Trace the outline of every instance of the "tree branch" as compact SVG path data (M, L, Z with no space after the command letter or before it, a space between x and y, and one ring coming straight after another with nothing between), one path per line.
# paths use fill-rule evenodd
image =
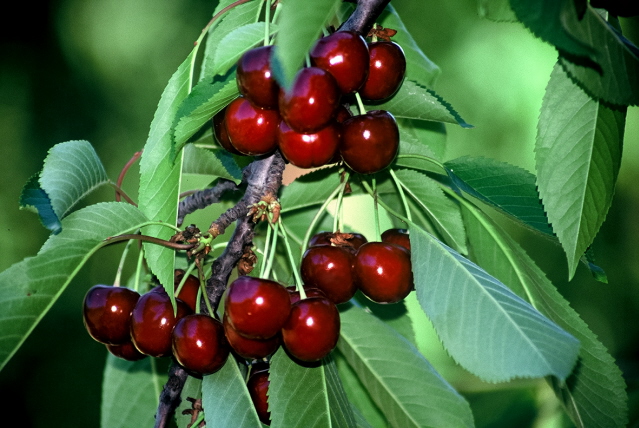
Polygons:
M216 185L210 188L198 191L179 202L177 223L179 227L183 223L186 216L200 209L203 209L215 203L220 202L222 196L225 192L238 190L238 186L232 181L224 179L220 179Z

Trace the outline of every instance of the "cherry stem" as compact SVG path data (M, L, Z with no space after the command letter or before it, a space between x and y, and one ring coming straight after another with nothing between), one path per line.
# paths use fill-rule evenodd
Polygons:
M199 244L180 244L149 236L145 235L135 234L123 234L115 236L106 238L105 242L106 241L108 245L127 240L132 240L134 239L146 242L148 242L160 245L177 250L189 250L194 248Z
M381 242L381 234L379 214L379 209L378 202L379 200L377 191L376 178L372 177L372 187L373 195L372 193L374 204L374 220L376 240Z
M338 195L333 227L333 232L336 232L338 229L341 233L343 226L343 199L346 187L348 182L349 174L348 172L345 172L342 180L342 184Z
M178 286L175 290L174 292L174 296L178 296L181 291L189 276L196 266L196 265L195 261L189 265L182 278ZM199 305L197 308L199 309Z
M387 205L387 204L380 199L376 202L381 206L390 214L394 216L408 224L415 224L407 218L398 213ZM374 191L366 181L362 181L362 184L366 191L375 199L376 195ZM380 239L380 236L376 237Z
M179 194L178 199L180 200L184 198L195 194L199 192L200 192L200 190L194 189L195 190L191 190L183 192Z
M267 232L264 245L264 249L262 252L262 261L260 269L260 273L259 277L264 279L264 275L266 268L269 252L270 242L272 238L272 229L269 224L267 228Z
M142 268L144 260L144 252L143 248L140 248L138 259L136 266L136 271L135 275L134 288L135 291L140 292L140 278L142 270Z
M204 279L203 269L199 266L198 273L198 277L200 286L196 300L196 308L199 314L201 303L201 298L204 297L205 302L208 312L211 317L215 318L215 313L212 308L210 300L206 293L206 282Z
M264 272L263 278L268 278L271 273L273 263L276 253L276 248L278 237L278 233L279 223L271 224L269 221L269 228L273 227L273 233L271 237L270 247L268 250L268 256L266 259L266 266Z
M283 236L289 260L296 282L297 290L300 294L300 300L306 299L306 296L302 281L295 262L289 242L287 233L282 221L282 216L280 215L278 219L278 223L280 226L281 232Z
M367 113L367 111L361 98L360 94L357 92L355 92L355 97L357 101L359 112L360 110L360 115L363 115Z
M108 184L112 187L114 188L116 195L116 201L119 202L121 201L121 197L125 199L125 201L136 207L138 206L118 185L109 181Z
M310 240L311 234L315 227L321 216L326 210L330 202L337 196L340 191L342 187L342 183L340 183L324 202L312 220L306 233L302 245L301 254L303 254Z
M268 46L270 41L270 15L271 9L270 4L270 0L264 0L265 8L265 27L264 42L264 46Z
M134 153L130 160L125 164L120 173L116 182L115 188L116 192L115 198L117 202L121 202L120 196L124 197L127 201L133 205L137 206L121 189L123 181L130 167L138 160L139 160L142 154L142 150L141 150Z
M439 161L433 158L427 156L415 154L401 154L397 156L397 159L408 158L413 158L417 159L424 160L432 164L445 171L448 169Z
M396 174L394 170L390 169L390 173L394 181L403 204L406 214L407 218L412 222L412 218L410 208L408 204L408 201L404 192L404 184L399 179Z
M131 245L133 241L134 240L129 240L126 245L125 248L122 253L118 267L116 273L115 280L114 278L113 286L118 287L120 286L121 277L125 261L129 251Z

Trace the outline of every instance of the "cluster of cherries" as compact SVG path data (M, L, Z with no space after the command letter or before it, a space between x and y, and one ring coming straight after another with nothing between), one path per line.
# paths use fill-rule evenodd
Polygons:
M289 90L280 88L274 77L271 66L273 46L258 47L244 53L237 64L237 82L241 95L212 118L214 134L219 144L231 153L254 156L269 154L278 148L290 163L301 168L318 167L343 160L353 171L365 174L374 173L387 167L396 156L399 145L399 131L394 117L388 111L376 110L354 116L343 103L352 104L352 96L356 91L364 99L375 102L387 99L399 89L405 75L406 61L402 48L394 42L383 41L368 43L357 32L338 31L318 40L309 54L311 66L299 69Z

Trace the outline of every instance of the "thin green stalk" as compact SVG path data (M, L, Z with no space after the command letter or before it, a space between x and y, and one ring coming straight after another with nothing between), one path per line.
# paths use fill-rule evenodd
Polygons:
M125 261L129 251L131 244L134 240L129 240L126 245L124 251L123 249L122 255L120 259L113 285L117 287L120 286L121 277Z
M404 192L403 184L396 175L396 173L391 169L390 168L390 173L394 181L403 204L406 214L407 218L412 222L412 218L410 209L408 203L407 199Z
M415 154L399 154L396 159L409 158L413 158L427 161L428 162L435 165L439 168L445 171L446 167L439 161L433 158L427 156Z
M274 13L273 16L272 22L277 23L279 16L279 15L281 12L282 3L280 2L278 2Z
M196 266L196 265L195 261L189 265L182 278L178 286L175 290L174 292L174 296L178 296L181 291L189 276Z
M379 205L381 206L388 212L392 215L405 222L408 224L413 224L410 220L397 212L393 209L389 207L386 203L381 200L378 200ZM374 191L366 181L362 181L362 184L366 191L373 197L375 197Z
M325 211L330 202L335 198L342 187L342 184L340 183L324 202L312 220L306 233L302 245L302 255L305 250L307 246L311 236L311 234L315 227L321 216Z
M270 274L276 253L276 248L278 237L278 231L279 223L271 224L269 221L269 227L273 227L273 233L271 245L267 261L267 265L264 274L263 278L267 278Z
M270 0L265 0L264 2L266 6L265 9L265 29L264 42L264 46L266 46L269 44L270 34L270 11L271 9Z
M378 198L376 182L376 178L372 177L372 186L374 206L374 220L376 240L381 242L381 232L379 216L379 209L378 202L379 198Z
M144 258L144 249L140 247L140 251L139 253L137 262L136 267L135 279L134 284L134 290L141 294L140 289L140 277L141 275Z
M267 227L267 233L264 246L263 257L260 270L260 273L259 277L264 279L264 275L267 262L268 258L270 241L271 241L272 237L272 231L271 227Z
M355 95L360 113L360 115L364 115L367 112L360 95L358 92L355 92Z
M198 277L200 284L200 289L196 301L196 308L199 314L201 303L201 298L204 297L205 303L210 316L215 318L215 314L213 311L210 300L206 292L206 288L204 279L203 272L199 271L198 273Z
M282 215L278 219L278 223L280 227L283 236L288 258L295 278L297 289L300 294L300 299L305 300L306 296L302 281L293 257L292 251L289 242L287 233L282 221Z
M341 186L341 188L337 198L336 208L335 213L333 225L333 232L340 230L341 232L341 226L339 221L342 215L343 207L343 198L346 186L346 180Z

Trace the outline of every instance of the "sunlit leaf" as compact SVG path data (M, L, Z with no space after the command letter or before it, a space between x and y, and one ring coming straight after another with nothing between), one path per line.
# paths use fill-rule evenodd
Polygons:
M356 425L355 415L353 413L351 404L348 399L341 380L338 373L336 365L331 353L323 359L323 368L327 387L327 391L331 416L331 422L333 427L341 427L348 428Z
M445 124L441 122L435 122L401 118L396 118L400 134L400 140L405 142L407 141L413 144L419 144L426 145L432 152L432 157L442 161L446 152L446 142L447 138Z
M265 22L258 22L256 23L251 23L235 29L222 38L219 44L223 49L218 48L215 53L214 64L212 74L224 74L239 60L243 53L263 42L265 34ZM277 30L277 25L269 24L269 35L275 34Z
M509 0L478 0L478 12L481 17L484 18L499 22L517 22L517 18L514 12L510 6Z
M239 184L243 174L230 153L223 149L208 150L196 147L192 144L188 144L184 147L183 174L190 174L205 175L213 177L219 177L234 181Z
M178 427L186 427L191 421L192 413L182 413L185 411L193 410L193 402L187 399L189 398L194 399L201 399L201 395L202 379L196 378L192 376L188 376L180 395L181 401L175 411L175 420Z
M301 208L323 203L332 192L336 189L340 182L339 176L336 166L331 168L325 168L299 177L287 186L284 186L281 191L280 201L282 208L282 212L290 211Z

